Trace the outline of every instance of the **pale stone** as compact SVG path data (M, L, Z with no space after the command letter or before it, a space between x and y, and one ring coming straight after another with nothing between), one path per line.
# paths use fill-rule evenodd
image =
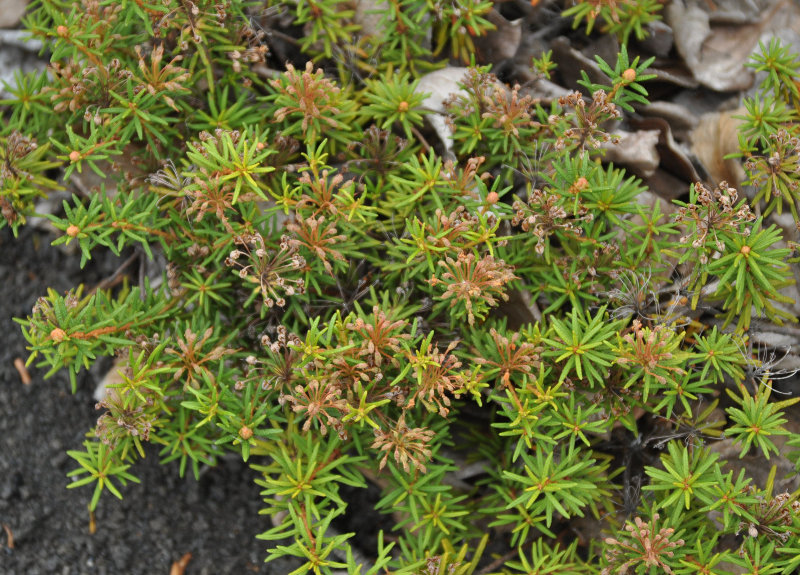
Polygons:
M0 28L12 28L18 25L27 8L28 0L0 0Z

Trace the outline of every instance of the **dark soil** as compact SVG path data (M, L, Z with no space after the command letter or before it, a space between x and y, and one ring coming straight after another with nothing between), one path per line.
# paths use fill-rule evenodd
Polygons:
M80 448L85 435L97 419L92 394L96 384L93 374L82 374L76 395L71 394L66 372L44 381L44 370L31 367L32 382L25 386L13 364L15 358L28 359L20 327L11 318L28 316L38 296L45 295L48 287L62 291L82 283L91 286L112 273L121 260L107 253L80 270L79 259L49 245L53 238L26 226L15 240L7 228L0 231L0 450L0 571L3 575L70 574L169 574L172 564L191 552L185 574L270 573L285 575L291 568L279 560L263 564L267 549L276 543L257 540L254 535L270 528L269 518L257 514L263 506L254 474L242 461L230 460L205 471L197 482L193 477L179 478L177 465L160 466L156 450L149 450L146 459L130 469L142 482L124 487L122 502L106 493L96 510L96 532L90 535L88 505L93 490L89 486L67 491L67 473L78 466L65 451Z

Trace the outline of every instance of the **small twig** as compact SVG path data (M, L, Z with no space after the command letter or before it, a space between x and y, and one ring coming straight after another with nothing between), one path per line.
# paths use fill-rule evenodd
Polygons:
M281 73L266 66L261 64L257 64L252 66L251 70L259 76L268 80L274 79L280 77Z
M73 173L70 178L70 181L77 189L82 197L85 199L90 199L91 194L89 189L80 177L75 173Z
M122 263L112 275L100 281L89 293L90 295L101 289L105 289L116 284L117 281L122 272L135 260L140 257L140 253L137 251L126 260L126 261Z
M6 545L8 549L14 549L14 539L13 534L10 528L7 524L3 523L2 526L6 534L7 540Z
M508 552L504 555L494 561L476 573L476 575L485 575L494 571L505 564L505 562L517 555L517 550L513 550Z
M538 306L537 302L531 296L530 292L523 290L518 290L521 298L532 315L536 320L536 321L541 322L543 317L541 311Z
M424 137L415 126L410 126L413 133L419 140L422 145L425 152L428 153L431 149L431 147Z
M140 288L139 293L139 297L141 301L145 301L146 297L146 293L144 288L145 284L147 263L147 258L140 257L142 254L140 246L139 248L138 246L134 255L139 256L140 265L139 266L139 284Z
M173 561L170 571L170 575L184 575L185 570L189 562L192 558L192 552L187 552L177 561Z
M265 30L267 35L280 39L294 46L300 45L298 39L286 34L272 28L268 28L270 29Z
M453 472L453 476L460 481L464 481L486 472L487 467L489 467L490 463L488 459L483 459L467 465L466 465Z
M349 550L351 551L355 563L360 564L365 571L369 571L374 567L374 562L353 545L351 545ZM334 556L336 556L342 561L346 561L347 557L345 551L337 548L332 551ZM330 534L331 536L335 537L341 534L339 530L334 527L330 526L326 532L326 535Z
M18 372L20 376L21 380L24 385L29 385L32 380L28 370L27 369L24 361L20 358L15 358L13 364L15 368Z

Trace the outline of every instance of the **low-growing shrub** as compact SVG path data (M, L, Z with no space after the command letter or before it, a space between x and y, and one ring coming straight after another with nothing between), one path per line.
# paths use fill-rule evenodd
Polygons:
M51 59L47 71L18 76L1 108L7 121L0 132L2 224L18 232L39 199L65 187L75 192L49 220L61 232L54 244L78 245L84 264L100 249L126 257L115 282L42 296L22 325L34 363L69 373L72 384L101 357L115 357L120 380L106 389L97 426L69 454L77 462L70 487L90 486L92 511L107 491L120 498L149 442L161 459L195 475L235 451L257 471L264 501L266 557L297 556L299 573L475 573L553 573L792 573L800 564L800 505L795 494L775 492L774 471L765 485L709 446L724 435L765 466L780 452L800 466L800 436L783 427L795 398L778 398L748 336L755 323L794 321L783 289L793 283L793 250L767 215L788 206L796 218L800 64L787 47L771 42L752 65L768 73L741 126L742 157L758 194L752 204L725 182L694 184L669 216L661 202L643 204L644 182L603 160L601 144L614 140L614 121L646 102L650 61L632 56L624 42L615 62L597 61L607 79L550 102L535 99L518 86L503 87L486 68L472 67L446 105L453 150L425 140L426 97L416 83L424 72L473 53L475 40L493 28L485 1L389 0L378 21L387 38L362 33L349 1L266 2L37 0L25 22ZM336 527L350 511L341 488L364 488L370 482L382 492L374 510L394 525L368 553L371 565L353 559L358 537ZM583 1L566 13L626 39L656 17L660 2L621 2L618 15ZM270 51L276 37L295 49L302 64ZM539 74L553 69L546 54L533 63ZM505 555L483 557L487 545Z

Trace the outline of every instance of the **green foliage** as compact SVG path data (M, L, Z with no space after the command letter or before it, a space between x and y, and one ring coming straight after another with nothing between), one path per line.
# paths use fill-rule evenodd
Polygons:
M569 323L554 318L550 327L553 339L543 338L544 343L549 344L552 349L544 354L555 357L555 362L561 364L561 374L559 378L560 383L574 371L578 379L587 381L591 387L602 384L608 374L606 368L611 366L615 357L607 345L622 326L622 321L608 322L605 314L606 308L602 306L593 317L583 315L580 309L575 309L568 315Z
M77 461L80 467L68 473L68 476L85 476L71 482L68 487L73 488L96 483L94 492L89 505L90 512L95 509L103 492L107 490L118 498L122 499L122 494L114 483L114 479L124 486L128 481L139 483L138 479L126 471L132 466L122 463L104 443L85 441L84 445L85 451L67 451L68 455Z
M410 82L407 73L378 81L368 82L365 97L368 104L362 108L361 112L367 118L374 118L381 129L391 128L396 121L400 124L406 137L412 140L412 127L421 127L423 116L426 112L421 107L428 95L417 91L418 81Z
M520 553L519 561L507 562L506 567L512 570L511 573L538 573L545 575L560 573L566 575L581 575L590 571L576 555L577 540L562 551L557 543L553 548L547 545L541 537L535 541L531 547L530 556L526 555L524 551Z
M0 108L0 221L16 233L41 199L62 188L77 190L49 220L59 232L54 244L77 244L84 265L102 249L125 258L116 274L97 285L46 294L20 323L31 357L49 376L65 368L76 391L81 375L102 357L116 357L120 377L99 403L102 414L81 450L68 452L78 463L71 487L93 485L92 510L106 490L118 496L151 442L162 462L194 475L236 453L257 473L265 505L267 560L285 556L297 561L296 573L473 574L491 562L502 573L729 573L738 568L788 574L796 569L800 523L796 499L763 484L708 445L726 436L762 464L779 452L775 436L785 436L788 457L800 470L800 441L786 420L797 399L774 400L769 368L752 353L756 328L790 319L791 249L769 217L787 205L797 217L797 57L777 41L762 47L752 66L767 77L748 107L740 133L747 177L757 190L753 205L727 184L694 184L670 212L660 201L644 204L645 182L602 160L601 145L614 143L614 122L647 102L648 61L630 57L625 41L657 17L661 2L577 3L566 14L624 40L615 62L597 59L607 83L579 82L591 95L575 91L547 104L503 83L485 67L470 66L457 93L444 103L453 149L427 142L428 100L419 90L420 73L475 54L475 39L491 31L493 2L476 1L390 0L376 13L377 29L365 30L350 1L194 3L82 3L40 0L32 5L25 25L52 56L48 72L17 76ZM387 529L363 566L354 558L360 541L345 525L353 512L383 514ZM381 491L374 509L351 509L347 493L369 484ZM548 52L533 62L533 74L545 76L554 68ZM597 533L564 544L579 520ZM280 50L287 46L303 56L297 69Z
M790 434L781 426L788 421L782 416L781 409L797 403L800 398L795 398L777 402L768 402L772 388L768 385L764 385L756 392L755 396L749 394L743 385L740 389L742 396L738 397L728 389L728 394L740 407L731 407L727 410L734 424L725 432L732 437L736 443L742 443L741 458L755 445L760 448L765 458L769 459L771 451L777 454L779 450L769 437L773 435L786 435Z
M592 83L585 71L581 71L582 77L580 84L593 93L600 89L608 93L607 99L627 111L633 112L632 103L646 104L648 93L640 83L655 78L655 75L643 73L654 60L654 57L640 63L638 56L630 61L625 44L623 44L614 67L609 66L601 57L595 56L598 65L611 81L611 86Z
M647 467L646 472L652 479L652 483L644 488L648 490L668 492L658 506L671 511L671 523L676 524L682 513L701 502L710 503L712 499L712 488L715 483L712 468L719 455L706 449L692 449L674 440L668 443L668 454L661 455L662 469Z
M595 0L575 0L574 5L562 11L562 16L566 17L573 16L573 28L578 28L582 22L586 20L586 33L590 34L598 20L602 21L601 32L615 34L623 44L627 43L632 32L639 41L647 37L646 25L662 18L658 13L664 6L657 0L623 0L619 2L599 2Z
M724 307L728 310L724 326L729 324L733 318L738 317L737 327L741 329L749 326L752 310L780 323L780 317L794 319L791 315L776 308L769 301L792 302L791 298L781 295L777 289L793 283L791 271L784 260L790 253L788 249L772 249L780 237L780 232L774 225L765 230L761 228L761 218L746 232L740 229L740 234L725 234L721 236L725 249L722 256L711 263L708 267L708 272L718 274L720 285L714 296L724 298Z
M550 528L555 512L567 518L573 515L583 516L581 509L600 496L593 494L593 491L600 489L600 485L591 479L600 479L602 466L597 466L595 460L581 457L582 452L576 449L566 448L557 452L551 451L546 455L539 449L533 457L523 452L522 459L525 475L504 471L504 476L518 484L523 491L519 497L510 503L510 507L522 506L536 516L544 515L546 527Z
M756 94L743 100L746 113L738 118L743 121L740 131L740 153L735 155L746 159L744 166L750 183L758 189L753 203L766 202L764 213L768 214L775 209L781 214L785 202L789 207L795 220L799 220L797 208L800 179L796 169L797 160L800 155L797 126L800 103L797 85L800 78L800 67L796 54L774 37L767 46L759 44L760 53L755 54L749 66L765 75Z
M2 180L0 178L0 206L3 218L0 222L10 226L15 233L26 221L25 215L31 212L35 200L41 197L46 197L47 191L60 189L59 184L46 176L46 171L59 165L60 163L47 159L49 145L39 146L34 139L24 136L18 131L13 131L4 137L0 134L0 160L3 166ZM25 116L19 118L20 124L24 124Z

